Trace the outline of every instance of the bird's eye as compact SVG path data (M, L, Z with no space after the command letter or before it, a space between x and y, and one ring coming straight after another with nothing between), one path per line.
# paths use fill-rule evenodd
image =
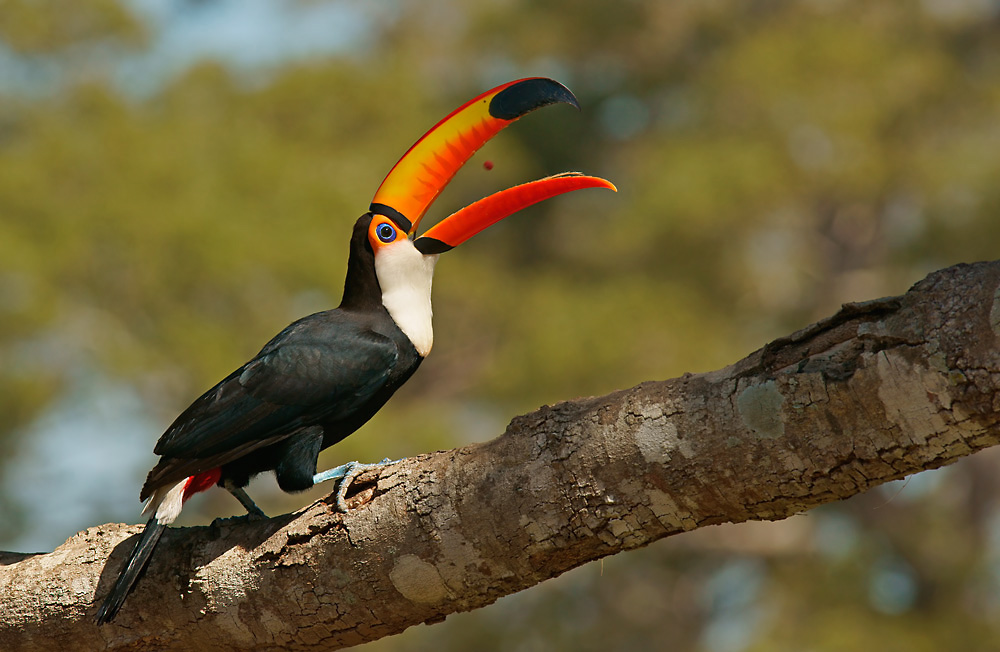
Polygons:
M389 243L396 239L396 231L389 223L381 223L376 229L376 234L380 241L384 243Z

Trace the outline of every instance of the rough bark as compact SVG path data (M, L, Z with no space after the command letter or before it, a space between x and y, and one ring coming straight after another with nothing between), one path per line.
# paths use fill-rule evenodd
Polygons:
M349 514L336 513L329 499L267 522L168 530L149 568L115 622L100 629L91 622L98 602L108 591L140 527L112 524L87 529L50 554L0 556L0 650L288 650L335 649L392 634L418 623L440 621L450 613L478 608L596 558L645 545L669 535L716 523L780 519L921 470L942 466L1000 439L1000 262L956 266L933 274L903 296L844 306L838 314L776 341L726 369L641 385L606 396L569 401L514 419L503 435L491 441L411 459L358 481Z

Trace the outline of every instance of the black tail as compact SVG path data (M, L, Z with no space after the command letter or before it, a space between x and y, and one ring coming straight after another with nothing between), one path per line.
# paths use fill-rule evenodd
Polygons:
M138 577L148 564L152 553L162 533L166 529L166 525L160 524L155 516L150 519L111 591L105 599L95 619L99 626L112 620L116 615L137 581Z

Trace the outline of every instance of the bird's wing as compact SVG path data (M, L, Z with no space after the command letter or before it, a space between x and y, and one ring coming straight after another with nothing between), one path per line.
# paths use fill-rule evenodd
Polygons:
M143 492L228 463L256 449L283 439L301 428L339 413L345 414L368 399L383 387L398 357L397 345L388 338L368 330L340 328L336 338L318 338L308 331L287 329L270 343L253 359L200 397L178 417L159 440L153 452L163 457L147 478Z

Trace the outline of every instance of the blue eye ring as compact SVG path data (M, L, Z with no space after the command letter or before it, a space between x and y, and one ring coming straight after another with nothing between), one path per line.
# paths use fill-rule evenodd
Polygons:
M376 228L376 235L381 242L386 243L391 243L396 239L397 235L396 229L392 227L389 223L381 223Z

